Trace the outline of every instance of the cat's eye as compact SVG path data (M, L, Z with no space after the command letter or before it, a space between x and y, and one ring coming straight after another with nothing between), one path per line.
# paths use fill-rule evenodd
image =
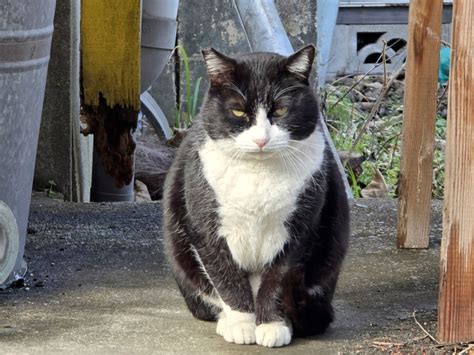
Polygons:
M274 115L278 117L282 117L283 116L288 112L288 108L284 107L280 107L282 108L279 108L274 111Z
M244 111L232 109L231 111L234 116L241 118L245 118L247 115Z

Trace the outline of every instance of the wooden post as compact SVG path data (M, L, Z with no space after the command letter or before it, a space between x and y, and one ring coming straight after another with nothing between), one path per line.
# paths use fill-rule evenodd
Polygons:
M444 214L444 225L441 252L439 315L439 339L444 342L474 341L474 335L474 96L474 2L470 0L455 0L453 14L451 67L448 109Z
M409 11L409 26L405 97L404 102L404 118L402 132L402 148L399 193L398 220L398 234L397 247L402 248L427 248L429 243L429 229L431 202L432 170L435 130L437 82L443 4L443 0L411 0Z
M94 148L106 173L113 178L117 189L130 184L133 178L133 156L135 145L131 132L136 127L140 105L140 52L141 0L122 0L118 2L106 0L89 0L81 2L81 96L88 127L84 130L83 134L94 134Z

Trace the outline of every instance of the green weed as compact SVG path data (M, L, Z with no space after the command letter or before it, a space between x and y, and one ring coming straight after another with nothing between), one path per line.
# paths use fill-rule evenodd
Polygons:
M362 163L357 173L346 167L346 173L355 197L360 197L360 191L371 181L376 167L382 173L389 189L389 196L397 198L400 167L401 139L401 133L403 117L403 97L388 97L384 105L385 112L375 116L363 133L358 145L352 151L372 158ZM361 132L367 114L356 108L356 103L352 102L348 94L336 106L326 112L326 116L329 130L334 143L338 151L346 151L350 150L355 139ZM432 195L436 198L442 198L444 182L444 151L439 147L444 144L446 129L446 119L439 114L436 119L436 143L437 147L434 152L433 169L433 186ZM343 88L339 88L338 94L329 93L326 98L326 107L331 107L345 93Z
M174 121L175 127L180 129L187 128L191 125L198 111L198 104L200 97L200 90L202 79L200 76L193 85L192 80L192 76L189 64L189 57L184 47L178 45L175 50L178 50L180 59L182 62L182 66L183 70L181 72L184 76L185 89L184 96L184 108L183 106L183 102L180 101L177 112L176 112Z
M48 183L49 185L47 189L47 196L50 198L54 198L56 194L56 192L54 190L57 185L56 184L53 180L49 180Z

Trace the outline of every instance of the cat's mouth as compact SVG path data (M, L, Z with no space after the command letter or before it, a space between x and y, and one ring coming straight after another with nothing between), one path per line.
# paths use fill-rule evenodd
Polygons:
M287 145L281 142L268 142L266 146L260 148L253 144L249 142L238 142L234 137L232 140L224 139L215 141L219 150L230 156L232 159L265 160L272 158L278 158L285 149Z
M246 155L250 158L252 158L258 160L265 160L273 157L276 155L276 151L270 151L261 150L257 151L252 151L246 152Z
M282 149L270 148L262 148L264 149L241 147L237 147L241 154L241 156L247 158L247 159L264 160L271 158L278 157L278 151Z

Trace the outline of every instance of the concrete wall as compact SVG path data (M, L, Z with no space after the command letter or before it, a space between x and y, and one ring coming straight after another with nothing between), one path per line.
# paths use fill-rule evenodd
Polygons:
M34 183L34 188L42 190L48 187L51 180L55 185L54 190L63 193L66 200L80 201L87 200L90 187L92 140L80 136L79 119L80 106L79 99L79 45L80 31L79 27L80 15L80 0L57 0L52 46L39 140Z
M188 53L193 87L199 76L206 80L206 70L201 55L201 49L213 47L229 55L246 52L250 50L241 24L231 0L181 0L178 15L178 44L184 47ZM275 0L276 4L285 28L289 36L291 43L296 50L309 43L316 43L316 0ZM184 108L185 106L185 78L183 70L177 66L176 60L180 58L175 56L166 69L151 87L150 92L167 116L168 120L172 123L176 114L177 102L178 94ZM200 92L201 99L207 87L207 81L203 81Z

